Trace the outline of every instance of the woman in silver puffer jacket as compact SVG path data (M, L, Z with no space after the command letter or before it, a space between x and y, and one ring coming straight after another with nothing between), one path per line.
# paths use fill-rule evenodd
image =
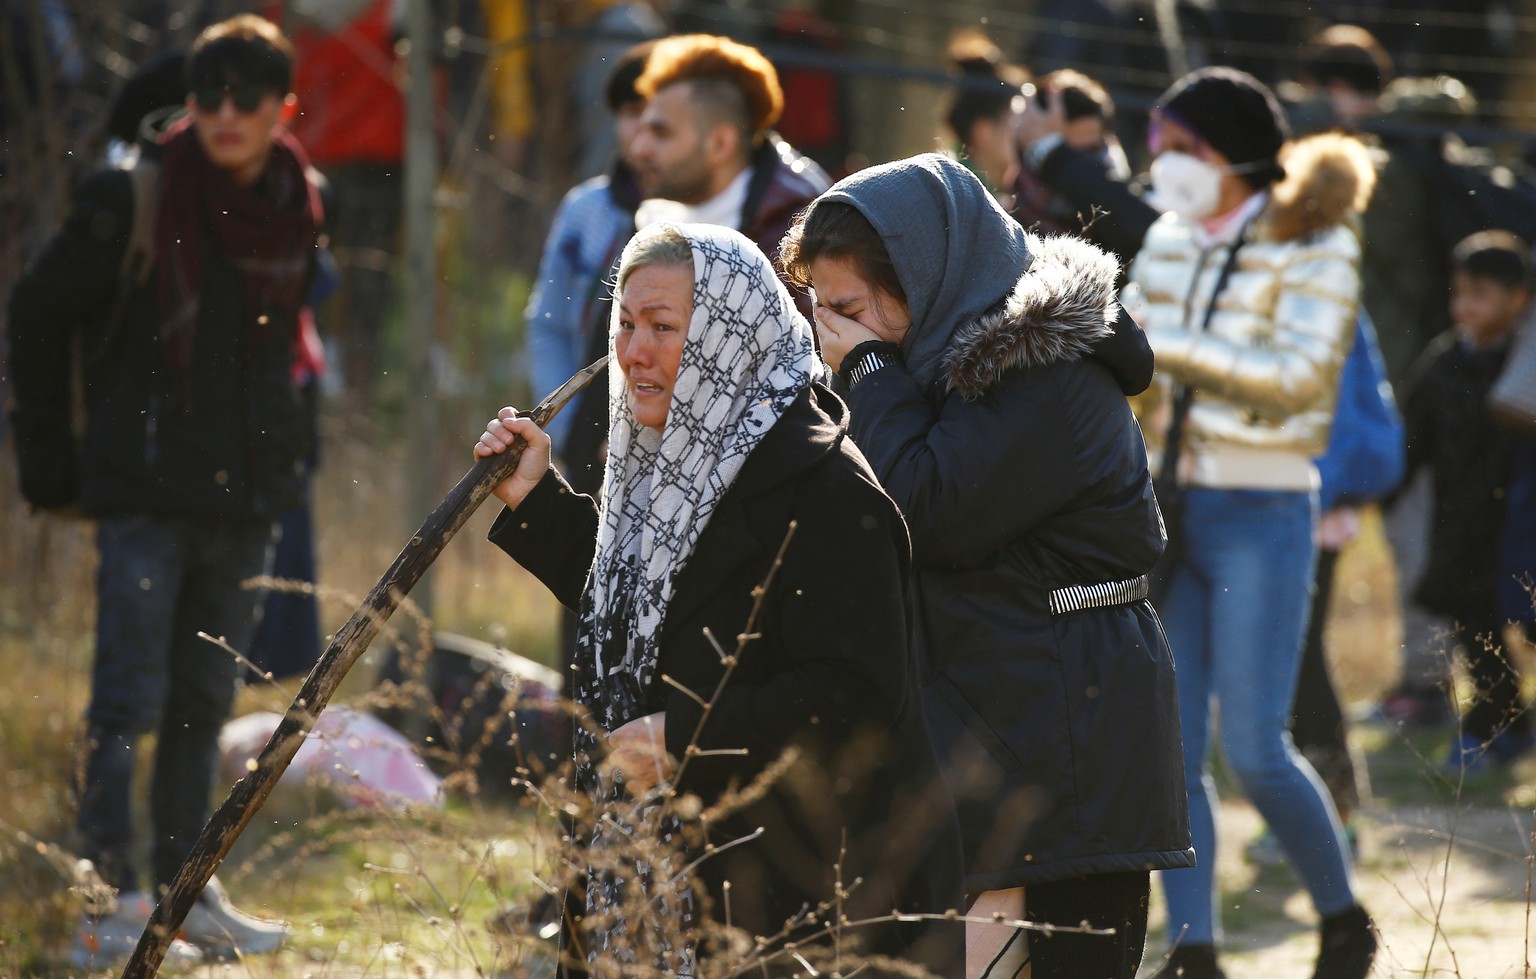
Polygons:
M1350 348L1360 296L1358 218L1373 185L1373 172L1365 147L1353 138L1331 134L1287 144L1286 124L1272 93L1252 77L1231 69L1204 69L1183 78L1164 95L1154 113L1153 192L1167 212L1152 225L1131 268L1124 302L1144 326L1155 355L1158 379L1137 405L1165 510L1176 510L1167 592L1158 605L1176 662L1188 794L1198 867L1163 873L1173 954L1162 975L1215 978L1220 927L1215 907L1215 789L1205 769L1215 703L1220 702L1222 747L1238 780L1286 850L1322 919L1322 943L1314 979L1364 979L1377 947L1370 919L1356 900L1339 818L1313 770L1292 746L1287 730L1310 604L1318 478L1313 460L1327 445L1342 364ZM1173 459L1163 459L1172 428L1179 433Z

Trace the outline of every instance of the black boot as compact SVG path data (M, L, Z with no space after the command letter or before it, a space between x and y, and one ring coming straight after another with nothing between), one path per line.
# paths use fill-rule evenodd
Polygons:
M1364 979L1369 973L1378 945L1373 923L1362 907L1356 905L1343 912L1324 918L1320 927L1321 943L1313 979Z
M1217 965L1215 946L1206 944L1181 944L1173 949L1167 960L1149 979L1226 979L1224 972Z

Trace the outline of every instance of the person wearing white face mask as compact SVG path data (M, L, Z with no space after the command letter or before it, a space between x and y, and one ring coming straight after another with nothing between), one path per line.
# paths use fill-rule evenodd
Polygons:
M1240 177L1263 172L1274 167L1274 163L1263 161L1240 165L1220 165L1183 151L1170 150L1155 157L1149 172L1154 196L1153 205L1193 220L1203 220L1217 214L1221 209L1224 196L1240 194L1244 200L1253 193L1244 179L1238 184L1223 184L1223 178L1229 176Z
M1286 122L1272 93L1253 77L1227 67L1187 74L1159 99L1153 118L1152 202L1166 211L1145 230L1123 297L1154 348L1158 378L1137 407L1170 532L1165 592L1157 604L1175 657L1192 831L1199 867L1162 873L1173 953L1160 976L1217 977L1215 788L1205 769L1215 702L1221 704L1221 742L1231 769L1286 851L1321 916L1321 946L1313 979L1364 979L1378 945L1370 919L1357 902L1338 816L1314 771L1294 749L1287 731L1309 609L1319 483L1313 459L1326 447L1343 363L1353 340L1360 291L1358 221L1375 179L1366 149L1355 139L1333 133L1288 143Z

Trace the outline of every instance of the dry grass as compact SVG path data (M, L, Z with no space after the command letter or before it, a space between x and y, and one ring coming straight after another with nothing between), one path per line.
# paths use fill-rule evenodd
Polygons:
M402 815L342 809L321 789L276 803L259 815L220 872L242 903L300 923L287 964L250 962L255 974L286 975L297 962L332 962L339 972L370 961L391 972L415 965L493 973L513 959L484 935L481 920L497 903L526 894L542 834L537 816L508 793L456 795L445 812ZM28 515L17 496L10 452L0 460L0 673L8 678L0 687L0 976L66 974L56 968L83 905L71 890L74 746L89 693L95 563L93 525L80 519ZM407 517L389 502L403 497L410 461L402 450L339 435L349 422L330 416L331 448L316 488L322 579L337 596L321 603L326 628L336 628L353 609L346 595L362 595L405 540ZM442 557L434 574L436 626L504 644L546 662L553 656L559 611L543 589L484 540L492 513L478 514ZM364 705L374 701L379 642L343 685L338 699ZM287 696L269 688L250 688L241 695L236 711L286 708ZM421 624L402 613L391 630L402 649L418 650ZM463 468L470 466L468 429L458 441ZM412 709L422 711L421 692L414 691Z
M547 948L529 932L515 942L488 932L485 915L507 901L526 907L540 892L534 880L559 881L561 859L547 800L484 793L466 779L445 810L397 814L342 809L320 788L272 800L231 853L220 873L242 904L295 923L294 939L282 953L234 965L232 974L260 976L542 975L551 968ZM82 904L70 887L73 742L88 692L94 554L87 523L23 515L7 457L0 473L0 674L12 678L0 687L0 976L65 976L59 963ZM1527 857L1531 851L1533 765L1517 769L1517 777L1454 785L1431 772L1444 736L1361 729L1377 797L1360 815L1368 843L1359 883L1383 929L1386 952L1378 975L1512 976L1524 974ZM389 502L401 498L412 461L369 438L342 435L360 422L330 417L329 452L316 495L322 577L338 593L362 594L394 554L407 519ZM558 625L557 610L541 588L482 539L492 514L477 516L444 555L434 575L435 623L549 661ZM1221 872L1232 954L1226 968L1232 979L1305 969L1315 951L1307 901L1288 870L1250 868L1239 853L1257 819L1241 800L1228 800ZM1377 521L1368 521L1366 534L1343 555L1329 639L1342 692L1351 702L1372 699L1397 678L1395 580ZM371 665L365 658L338 698L364 705L376 698ZM244 693L238 709L282 709L287 699L268 688ZM337 626L352 606L337 598L325 604L327 626ZM399 641L411 648L417 629L405 615L395 621ZM445 470L444 488L460 470L456 463ZM459 461L468 468L469 429Z
M1330 619L1325 632L1325 648L1329 651L1331 668L1342 698L1355 702L1375 700L1395 684L1401 669L1400 650L1402 632L1397 610L1398 579L1377 512L1367 512L1361 535L1341 552L1336 572L1336 584Z

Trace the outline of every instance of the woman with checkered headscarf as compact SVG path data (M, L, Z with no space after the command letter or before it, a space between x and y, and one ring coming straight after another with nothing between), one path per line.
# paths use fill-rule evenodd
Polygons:
M509 407L491 423L475 451L484 456L523 436L530 448L497 494L507 506L490 537L581 616L572 698L584 716L576 742L575 782L595 802L591 820L582 821L586 883L581 921L565 927L566 955L600 974L632 963L692 975L701 956L793 966L793 956L848 962L877 954L919 962L942 976L959 973L957 925L895 920L892 912L936 913L959 907L959 851L954 821L918 708L904 609L909 546L902 518L846 435L845 406L815 379L821 374L809 327L763 254L737 231L704 225L662 225L640 233L621 256L614 303L608 472L599 500L573 493L549 462L547 437ZM700 823L676 799L687 794L731 811ZM731 943L719 926L724 923L768 943ZM760 786L731 803L733 790Z

